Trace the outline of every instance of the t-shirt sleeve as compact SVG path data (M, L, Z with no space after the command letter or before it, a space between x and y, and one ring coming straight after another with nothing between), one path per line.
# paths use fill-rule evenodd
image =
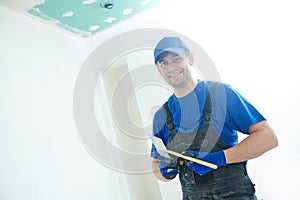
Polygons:
M242 133L249 134L248 131L249 127L252 125L265 120L265 119L259 111L245 98L233 88L229 85L226 85L225 88L226 92L227 108L227 117L226 115L227 120L226 120L231 129L236 130Z
M166 146L168 139L165 133L166 133L168 128L167 128L165 124L166 120L163 110L162 106L154 115L153 122L153 128L152 135L161 139ZM156 159L161 159L154 145L152 143L151 153L151 157L152 157Z

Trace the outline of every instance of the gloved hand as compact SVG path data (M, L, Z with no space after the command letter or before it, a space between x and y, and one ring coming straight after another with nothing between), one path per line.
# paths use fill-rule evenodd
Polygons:
M161 174L165 177L165 178L170 180L175 178L178 173L177 169L178 167L178 161L176 160L167 160L167 163L166 160L162 160L164 161L159 161L158 166L160 169Z
M226 166L226 159L225 155L223 151L211 152L212 153L206 152L199 152L190 150L183 154L192 157L194 157L201 160L212 163L218 166L218 167L222 166ZM188 168L194 171L200 175L204 175L209 172L213 170L212 168L196 163L188 161L184 163Z

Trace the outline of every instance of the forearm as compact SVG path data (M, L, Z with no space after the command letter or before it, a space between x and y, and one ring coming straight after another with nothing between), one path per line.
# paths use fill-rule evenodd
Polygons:
M159 169L158 165L159 161L154 159L152 161L152 167L154 176L161 181L166 182L170 181L169 180L165 178L164 178Z
M257 124L253 125L249 128L249 136L237 145L231 148L224 150L224 153L226 157L227 164L241 162L255 158L260 156L278 145L277 137L272 129L268 124L266 121L264 121Z

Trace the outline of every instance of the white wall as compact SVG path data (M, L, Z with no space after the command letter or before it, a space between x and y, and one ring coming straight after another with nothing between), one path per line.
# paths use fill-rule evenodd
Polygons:
M300 160L299 138L297 126L300 100L298 75L295 71L300 67L299 54L300 39L298 3L292 0L283 1L257 0L249 2L235 0L225 1L193 1L165 0L154 9L146 12L134 20L125 22L118 27L112 27L105 35L100 34L90 39L81 40L18 15L10 10L0 7L0 45L0 57L1 109L0 152L1 161L0 198L4 200L27 199L100 199L104 196L111 199L126 199L130 194L125 194L121 197L122 188L126 182L116 183L120 178L120 174L102 166L89 155L80 142L75 129L72 113L72 98L75 80L81 66L87 56L91 52L105 40L121 31L147 27L164 28L179 32L196 41L210 56L221 75L223 81L229 83L243 94L263 113L275 130L279 138L279 146L258 159L249 161L249 173L255 183L259 199L297 199L297 184L293 181L300 178L296 170ZM170 183L159 183L163 199L179 199L180 194L178 180ZM104 175L107 179L112 181L102 181Z
M41 200L54 199L61 200L70 199L79 200L86 199L90 200L97 199L147 199L146 192L134 193L128 186L130 182L141 182L137 176L123 178L124 174L109 168L96 161L83 146L77 133L73 115L73 97L74 85L79 71L87 56L87 49L83 42L75 38L48 27L0 6L1 37L0 60L1 107L0 154L0 200Z

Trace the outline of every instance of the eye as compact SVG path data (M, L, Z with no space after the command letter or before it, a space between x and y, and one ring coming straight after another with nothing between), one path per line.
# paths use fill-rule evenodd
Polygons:
M165 67L168 66L168 62L166 61L164 61L160 63L161 67Z

